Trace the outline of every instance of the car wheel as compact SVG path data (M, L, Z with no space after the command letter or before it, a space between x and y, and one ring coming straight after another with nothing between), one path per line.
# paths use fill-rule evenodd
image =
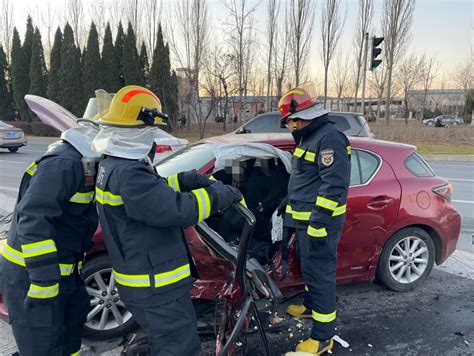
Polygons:
M433 121L429 121L427 124L430 126L433 126Z
M20 147L11 147L7 149L11 152L17 152L19 148Z
M85 282L87 291L90 297L90 308L84 328L84 337L89 339L98 340L103 340L111 338L121 337L134 330L137 326L136 322L133 320L132 315L127 309L121 300L112 273L111 261L107 255L99 255L92 258L85 263L81 273Z
M427 232L419 228L406 228L396 233L386 244L380 257L377 269L377 280L384 284L387 288L397 291L407 291L416 287L424 281L430 273L434 263L435 253L435 247L432 239Z

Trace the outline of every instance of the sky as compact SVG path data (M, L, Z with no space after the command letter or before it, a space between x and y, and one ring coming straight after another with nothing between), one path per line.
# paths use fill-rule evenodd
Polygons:
M413 20L410 43L407 52L430 56L437 55L439 63L439 78L444 77L449 81L450 75L458 65L472 59L472 53L474 49L474 0L417 0ZM15 23L22 36L25 30L26 17L28 13L33 13L33 20L37 26L40 22L35 19L35 15L44 10L49 2L56 13L56 23L63 26L66 0L14 0ZM338 45L338 50L341 55L353 54L352 46L358 11L358 0L341 0L346 19L343 34ZM311 54L308 68L311 73L310 77L320 78L322 74L322 62L320 58L320 17L323 0L316 0L316 17L313 32L313 38ZM208 0L209 5L211 26L214 31L215 39L222 35L222 29L226 21L226 10L221 0ZM257 1L249 0L259 4L254 15L255 26L261 38L260 43L256 48L262 55L262 67L264 62L263 53L260 49L264 44L263 36L265 32L266 14L266 0ZM383 0L374 0L373 34L380 36L380 22ZM162 0L166 13L172 13L171 8L179 4L179 0ZM83 0L85 10L92 0ZM284 4L290 0L281 0L281 7L284 8ZM115 0L105 0L105 4ZM86 23L91 19L85 18Z

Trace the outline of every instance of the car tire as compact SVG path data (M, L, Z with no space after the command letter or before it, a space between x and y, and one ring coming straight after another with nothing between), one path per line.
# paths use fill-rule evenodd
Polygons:
M433 126L433 121L430 121L426 124L429 126Z
M378 263L376 275L377 280L390 289L397 291L408 291L413 289L420 285L427 278L431 271L434 263L436 250L434 243L430 235L424 229L413 227L401 230L392 236L383 249Z
M89 312L87 320L84 326L84 338L94 340L105 340L107 339L121 337L129 333L138 327L131 314L125 307L121 301L113 280L111 280L112 267L108 255L103 254L92 257L86 261L81 272L83 278L86 284L87 290L91 298L91 308ZM100 321L105 309L106 303L112 304L114 308L120 312L123 318L123 322L120 326L112 312L107 312L107 320L106 325L102 326ZM100 288L96 278L101 278L107 287L113 282L113 290L116 293L106 296L109 298L115 298L111 301L106 301L105 297L97 296L98 291L104 292L104 288ZM102 306L102 310L98 311L96 315L92 316L94 308L98 308ZM102 305L98 303L102 300Z
M19 149L19 147L11 147L7 149L9 150L9 151L13 153L17 152Z

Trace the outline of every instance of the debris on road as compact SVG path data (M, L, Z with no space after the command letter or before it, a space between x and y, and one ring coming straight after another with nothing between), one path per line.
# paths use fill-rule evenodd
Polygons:
M332 339L336 342L340 344L343 348L347 348L349 347L349 343L341 338L337 335L335 335Z

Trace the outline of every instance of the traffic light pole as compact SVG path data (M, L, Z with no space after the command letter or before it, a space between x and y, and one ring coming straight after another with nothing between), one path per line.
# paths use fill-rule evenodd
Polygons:
M366 84L367 64L367 60L368 42L369 34L365 32L364 41L364 65L362 83L362 97L361 108L362 114L366 115L365 114L365 90Z

